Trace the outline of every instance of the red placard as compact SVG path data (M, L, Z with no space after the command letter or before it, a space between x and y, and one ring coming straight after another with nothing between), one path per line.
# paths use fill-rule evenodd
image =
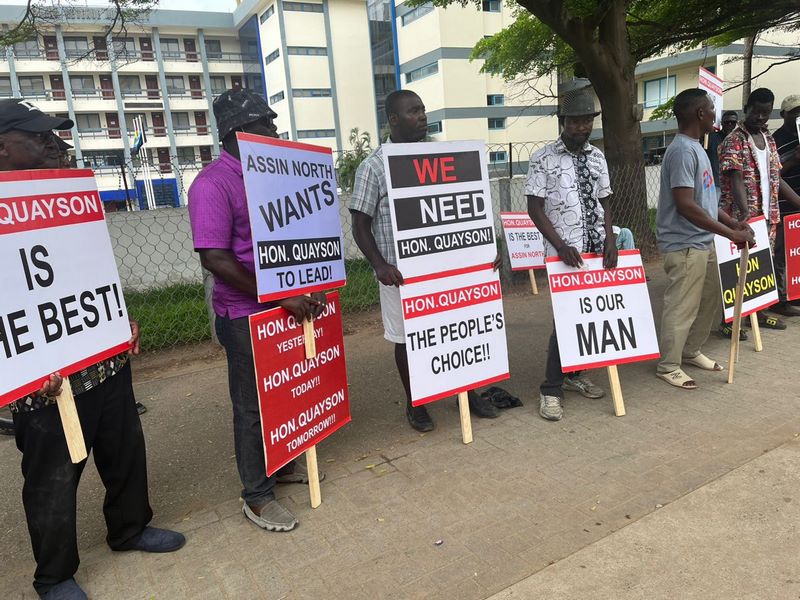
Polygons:
M786 292L788 301L794 300L800 298L800 214L796 215L786 216L783 220L785 246L786 268Z
M339 294L335 292L327 295L328 301L323 314L314 320L317 356L312 359L305 359L303 327L284 309L278 308L251 315L249 321L253 349L267 472L269 476L292 460L330 435L351 420L350 413Z

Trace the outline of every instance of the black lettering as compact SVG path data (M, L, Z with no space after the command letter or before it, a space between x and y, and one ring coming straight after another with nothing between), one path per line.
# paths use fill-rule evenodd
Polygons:
M106 313L106 318L109 322L112 319L111 314L110 307L107 295L111 290L111 285L106 285L95 290L95 293L102 297Z
M591 322L587 324L587 330L584 330L583 324L576 324L576 330L578 341L578 347L580 356L591 355L599 352L599 345L595 322Z
M84 316L83 320L85 325L89 328L93 328L99 324L100 318L99 312L93 303L95 298L92 292L86 291L80 295L80 305L83 310L94 317L90 319L88 316Z
M55 304L51 302L47 302L37 306L38 313L43 330L46 343L50 343L61 338L63 334L63 329L58 317L58 310Z
M75 296L73 295L61 298L59 302L61 307L63 319L67 335L72 335L80 332L84 328L80 325L73 325L70 320L78 316L79 313L77 309L71 309L67 306L74 303L77 301Z

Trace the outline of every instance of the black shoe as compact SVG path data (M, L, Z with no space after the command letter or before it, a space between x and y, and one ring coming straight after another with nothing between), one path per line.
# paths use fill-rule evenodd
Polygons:
M116 551L127 551L136 550L151 553L164 553L176 551L182 547L186 541L185 537L180 533L169 530L156 528L148 526L137 536L119 548L112 548Z
M478 395L473 389L468 392L468 400L470 412L474 415L480 418L488 418L492 419L499 417L499 410L491 403L487 397Z
M406 408L406 413L407 419L412 428L420 432L431 432L434 428L434 424L427 410L424 406L416 406L416 407L408 405Z
M797 306L793 306L787 302L779 302L768 309L769 311L785 317L795 317L800 316L800 310Z
M40 595L40 598L47 600L87 600L87 596L72 577L53 586L47 591Z
M724 323L719 327L719 333L724 337L731 339L733 330L732 324ZM745 341L749 338L747 334L742 327L740 328L739 337L739 341ZM742 322L744 323L744 319Z
M136 406L137 412L140 416L141 415L148 411L147 407L140 402L136 402Z

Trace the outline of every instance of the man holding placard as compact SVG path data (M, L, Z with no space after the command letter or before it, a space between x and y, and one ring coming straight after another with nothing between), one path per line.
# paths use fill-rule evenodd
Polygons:
M606 160L602 152L588 142L593 126L594 118L601 113L595 110L594 100L589 90L579 90L564 99L559 110L559 122L562 128L561 136L531 156L525 191L530 216L545 238L545 256L557 256L568 266L578 268L583 266L582 253L595 253L604 255L604 268L615 268L617 263L617 250L608 203L612 193ZM603 397L605 393L580 372L563 374L555 326L549 342L544 383L540 387L540 416L546 420L559 421L563 415L563 389L580 392L584 397L595 399Z
M189 210L195 250L199 253L202 265L214 275L213 307L216 315L215 325L218 338L226 350L230 393L233 411L235 454L242 486L243 514L259 527L271 531L289 531L297 525L297 519L274 498L274 483L309 483L301 462L291 463L275 475L268 477L265 464L263 439L248 317L276 305L285 308L300 322L307 318L320 315L325 305L325 295L296 296L269 303L259 303L252 238L237 131L273 138L278 138L274 119L277 115L262 97L249 90L227 90L215 100L213 106L223 148L218 159L203 169L189 189Z
M352 217L354 238L359 248L372 266L379 282L381 310L386 339L395 345L395 361L407 399L406 414L409 423L416 431L425 432L433 430L434 424L425 406L412 406L405 331L399 286L403 284L403 275L398 269L388 196L385 168L380 146L362 162L356 173L350 208ZM397 90L386 97L385 105L391 131L389 140L383 143L403 143L424 141L427 135L427 118L424 104L418 95L408 90ZM498 416L497 409L486 399L470 392L469 403L471 411L481 417L493 418Z
M21 231L49 245L52 256L42 244L31 249L31 264L23 263L28 290L37 289L39 307L47 306L46 298L60 285L64 295L59 302L64 309L63 325L52 312L48 313L45 338L52 347L60 342L75 347L85 341L71 341L88 332L93 320L91 314L79 320L80 311L68 288L72 280L68 271L76 265L58 263L59 255L69 254L59 247L68 234L64 230L83 216L77 204L60 203L64 178L81 180L81 174L70 176L71 171L49 171L38 180L23 170L59 169L60 153L51 130L72 128L72 120L47 116L23 99L0 100L0 171L11 172L3 179L5 208L0 234L12 236ZM129 350L93 364L78 363L66 383L73 393L86 449L93 452L96 465L107 492L103 508L108 530L107 542L113 550L137 550L149 552L167 552L179 549L186 542L182 534L146 526L153 516L148 498L145 444L135 402L128 355L139 353L138 326L131 320ZM86 460L73 465L65 438L65 428L57 404L62 378L52 374L39 390L11 403L17 445L22 453L23 500L36 566L34 586L41 598L86 599L86 595L73 578L79 564L76 529L76 492ZM126 338L128 326L122 304L117 304L118 311L108 311L108 325ZM118 279L110 246L107 256L94 256L89 264L80 263L82 269L111 270ZM20 219L16 231L11 205L28 208L27 216L39 218L37 228L26 229L28 218ZM33 323L21 328L17 322L16 333L27 333L28 344L13 343L18 352L33 343ZM11 261L4 263L6 292L14 295ZM39 362L53 359L47 344L37 354ZM5 358L10 361L22 355L12 356L5 345ZM90 297L81 292L81 310ZM58 208L51 214L46 211L49 202ZM101 208L96 219L104 226ZM31 201L41 210L32 212ZM84 279L90 281L93 277L86 272ZM71 201L82 196L71 194ZM84 185L94 184L92 177Z
M694 389L698 386L681 368L683 362L708 371L722 371L718 363L704 355L701 350L720 311L719 277L713 243L715 233L726 237L737 244L754 243L753 233L746 223L737 222L719 209L711 163L698 140L714 129L714 106L709 96L703 89L686 89L675 97L673 111L677 119L679 132L666 151L662 162L660 194L656 218L658 247L662 254L668 281L664 296L660 344L662 357L657 368L657 376L671 385L683 389Z

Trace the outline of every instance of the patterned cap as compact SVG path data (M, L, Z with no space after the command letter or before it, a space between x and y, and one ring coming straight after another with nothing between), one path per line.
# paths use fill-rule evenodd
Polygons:
M219 95L213 103L213 110L217 123L220 140L224 139L231 131L265 117L276 118L277 114L269 106L265 99L260 95L251 90L243 89L230 89Z
M796 94L787 96L782 102L781 107L781 112L790 112L796 108L800 107L800 95Z
M565 116L577 117L582 116L597 116L601 113L596 110L593 95L589 87L585 87L568 93L563 96L558 111L558 116L564 117Z

